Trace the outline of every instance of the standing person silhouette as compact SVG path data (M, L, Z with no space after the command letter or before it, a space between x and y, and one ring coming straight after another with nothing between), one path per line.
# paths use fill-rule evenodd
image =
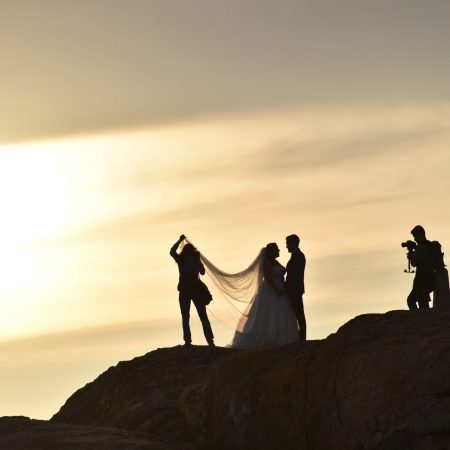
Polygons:
M410 261L412 266L416 268L416 274L413 283L413 288L407 299L407 302L409 309L417 309L417 304L419 308L429 308L429 304L431 300L430 295L434 288L434 273L431 259L430 246L430 242L426 237L425 229L421 225L417 225L411 230L414 240L417 244L416 248L409 251L407 256Z
M184 346L191 346L191 334L189 322L191 300L193 301L202 324L204 334L209 346L214 346L214 337L207 314L205 304L200 303L198 300L193 298L196 285L200 274L205 275L205 269L200 259L200 254L193 245L189 243L185 244L181 252L177 253L178 248L182 242L187 238L183 234L171 248L170 253L178 265L179 273L179 282L177 288L179 292L179 300L182 319Z
M296 316L299 328L299 335L300 341L306 341L306 322L303 301L303 295L305 291L304 286L304 274L306 262L305 256L299 247L300 239L298 235L293 234L286 237L286 247L290 254L291 252L291 257L286 267L286 278L285 285L287 294Z

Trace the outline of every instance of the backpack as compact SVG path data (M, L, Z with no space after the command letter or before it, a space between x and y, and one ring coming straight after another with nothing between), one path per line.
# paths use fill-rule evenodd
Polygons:
M208 288L205 283L199 279L198 279L194 288L192 292L192 299L203 305L207 305L211 302L213 298Z
M445 268L444 258L444 253L442 252L441 245L438 241L430 241L429 244L430 256L430 260L431 266L434 272L435 271L440 270Z

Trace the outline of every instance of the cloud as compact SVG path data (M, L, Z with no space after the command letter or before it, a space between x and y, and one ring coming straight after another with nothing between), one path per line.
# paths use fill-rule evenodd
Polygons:
M415 161L421 160L431 168L435 165L430 155L445 157L445 144L450 138L449 122L450 110L446 104L428 105L337 109L328 111L314 110L289 114L261 116L200 124L190 127L173 128L153 136L151 131L138 130L118 138L120 146L115 149L115 160L102 173L101 195L111 196L129 203L136 201L136 207L121 209L120 202L110 218L102 218L53 240L53 244L137 243L150 241L156 236L166 236L180 229L207 232L214 228L219 233L233 227L233 222L239 217L242 230L264 222L269 228L280 216L287 220L298 212L312 221L315 214L342 216L340 209L378 210L388 205L404 203L417 194L418 183L409 181L415 170ZM103 159L93 158L92 165ZM141 150L151 146L151 151Z
M448 139L450 132L448 124L442 123L442 112L450 118L450 109L442 110L438 107L435 111L434 117L428 117L429 111L422 114L417 110L419 117L413 117L410 123L405 127L404 118L397 118L398 110L392 115L389 110L383 112L378 110L380 123L371 123L352 126L346 129L346 121L337 117L333 120L329 115L324 115L323 120L329 123L334 121L327 131L326 123L318 130L317 135L306 139L301 137L301 131L281 141L270 143L261 156L261 162L263 170L283 172L303 172L330 167L336 168L359 162L374 163L378 160L388 158L392 153L401 154L406 157L410 154L416 154L418 149L423 152L427 151L425 145L438 139ZM333 128L338 127L341 122L344 129L338 132ZM358 113L356 108L353 112L356 119ZM364 107L360 113L364 115Z
M448 80L450 68L444 43L450 40L449 29L444 19L449 13L448 2L438 0L431 6L415 0L393 4L387 1L342 4L334 1L284 1L282 5L267 0L256 2L212 2L197 0L195 8L180 2L161 2L135 1L132 8L107 0L85 3L43 0L37 6L14 3L2 6L2 21L0 29L0 55L2 59L0 121L0 142L9 142L141 125L156 126L213 117L222 118L247 113L287 110L318 105L326 106L352 103L438 100L449 98Z
M46 349L51 349L68 346L78 346L83 347L89 344L101 345L104 343L110 343L114 341L123 341L129 339L133 339L144 334L151 334L172 327L174 322L167 319L161 319L157 320L150 320L129 322L95 326L84 328L67 330L45 334L39 334L27 337L14 338L0 341L0 348L2 348L2 352L8 349L12 351L26 350L31 352Z

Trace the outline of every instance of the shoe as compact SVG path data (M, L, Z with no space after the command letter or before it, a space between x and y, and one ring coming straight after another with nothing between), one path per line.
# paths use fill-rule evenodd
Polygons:
M215 344L213 340L209 340L211 341L208 341L208 346L213 347L215 347Z
M191 342L185 342L183 346L186 347L192 347L192 346Z

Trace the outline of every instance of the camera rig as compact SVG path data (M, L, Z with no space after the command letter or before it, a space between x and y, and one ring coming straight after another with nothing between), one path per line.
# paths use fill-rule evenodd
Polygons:
M401 245L402 248L406 248L408 250L408 254L413 251L414 251L417 246L417 245L414 241L408 240L409 241L402 242ZM412 269L411 268L411 262L409 257L407 255L408 263L408 268L403 270L406 273L414 273L416 272Z

